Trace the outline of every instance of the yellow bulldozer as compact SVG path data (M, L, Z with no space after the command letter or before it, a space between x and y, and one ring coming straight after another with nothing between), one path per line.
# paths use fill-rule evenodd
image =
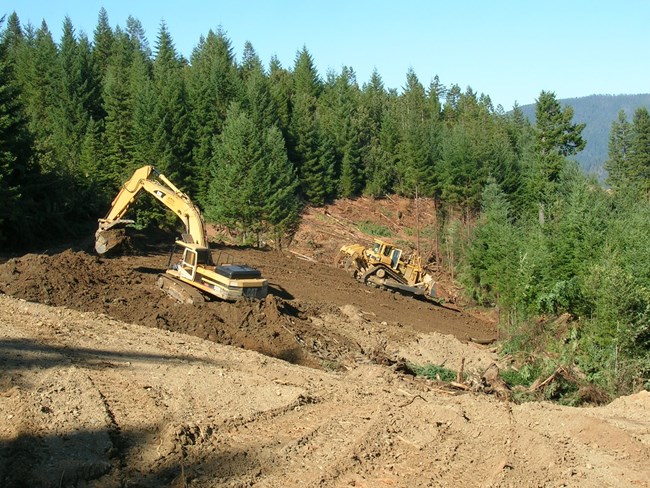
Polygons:
M361 282L398 291L407 294L425 297L436 300L435 284L431 275L423 269L421 256L417 253L405 254L402 250L383 240L375 239L373 245L367 248L359 244L353 244L342 246L338 256L338 263Z

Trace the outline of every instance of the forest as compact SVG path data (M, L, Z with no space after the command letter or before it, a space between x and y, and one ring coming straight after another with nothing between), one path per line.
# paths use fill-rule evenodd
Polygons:
M520 359L519 380L524 383L565 365L611 396L650 387L650 145L650 115L644 106L629 115L622 111L610 131L606 186L583 173L571 158L584 149L583 124L574 123L572 107L562 107L552 91L540 91L532 124L517 106L507 112L493 105L489 96L454 84L445 86L436 75L426 86L409 70L401 90L386 88L378 71L360 85L351 66L321 77L306 46L297 50L293 66L283 67L275 57L266 65L248 42L239 61L227 36L221 29L200 36L189 60L178 53L166 25L162 22L152 48L139 21L129 16L125 27L111 27L106 9L101 8L92 38L77 33L69 18L63 19L61 41L56 43L47 24L23 26L15 12L2 19L0 37L0 248L6 252L42 248L53 242L65 242L91 233L122 183L138 167L152 163L195 200L209 221L234 229L249 243L256 243L261 235L272 235L278 244L295 230L305 205L319 206L338 198L401 196L434 199L439 212L437 237L443 251L435 259L454 274L477 304L498 308L504 340L503 351ZM163 211L145 203L137 206L139 226L164 221Z

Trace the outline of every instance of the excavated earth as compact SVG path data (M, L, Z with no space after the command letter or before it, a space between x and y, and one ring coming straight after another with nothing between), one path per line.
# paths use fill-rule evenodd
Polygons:
M362 285L332 265L332 251L342 242L333 227L325 227L322 215L332 215L339 227L347 214L332 208L307 216L296 241L284 252L214 246L215 259L228 253L234 261L258 267L271 284L266 300L180 305L155 287L156 275L166 267L168 256L164 249L134 240L130 255L98 257L85 246L3 259L0 271L0 486L186 486L263 487L308 486L330 487L521 486L650 486L650 393L643 391L600 407L572 408L539 401L518 405L478 387L483 372L501 362L489 342L498 335L494 323L458 305L446 307ZM465 370L467 390L411 375L411 366L430 364Z

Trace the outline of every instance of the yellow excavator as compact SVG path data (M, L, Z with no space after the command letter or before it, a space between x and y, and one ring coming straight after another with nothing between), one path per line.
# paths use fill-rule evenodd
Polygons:
M124 240L123 227L134 221L123 218L134 201L143 191L149 193L177 215L184 225L186 231L175 244L182 249L182 257L172 265L172 252L167 270L158 276L157 285L181 303L194 303L216 298L233 301L243 298L263 299L268 293L268 281L261 277L261 271L245 265L224 262L215 265L208 245L205 225L201 212L186 194L182 192L154 167L149 165L137 169L131 177L123 186L114 200L106 217L99 220L99 225L95 235L95 249L98 254L104 255L120 246Z
M338 256L338 264L349 272L361 282L374 285L412 295L422 296L437 301L433 277L424 271L421 257L416 253L406 256L402 249L398 248L387 242L379 239L375 239L373 245L367 248L359 244L344 245L341 249Z

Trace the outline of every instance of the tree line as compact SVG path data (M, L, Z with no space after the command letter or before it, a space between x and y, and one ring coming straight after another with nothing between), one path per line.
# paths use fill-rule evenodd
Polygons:
M111 27L106 10L101 8L92 38L77 32L68 17L63 20L61 40L57 45L47 24L23 26L15 13L8 16L1 31L3 110L13 121L4 138L16 146L13 162L3 168L3 185L11 202L0 226L0 243L38 242L47 237L66 237L104 212L122 182L140 165L153 164L193 197L209 219L252 233L273 232L278 236L294 228L303 204L322 205L334 199L367 195L378 197L393 193L437 198L448 206L477 211L483 184L492 176L513 194L525 183L521 157L528 125L520 113L505 114L501 107L494 108L489 97L455 85L444 87L436 76L427 87L409 70L402 92L385 87L378 71L360 86L350 66L321 77L306 46L297 51L293 67L284 68L274 56L266 66L248 42L239 61L235 59L230 40L221 29L200 37L188 60L178 53L164 22L160 27L152 50L139 21L129 16L124 27Z
M553 92L542 91L536 102L536 119L533 125L516 105L507 113L487 96L455 85L444 86L436 75L426 87L410 69L401 90L386 88L377 70L360 86L351 66L321 77L306 46L297 51L293 66L283 67L275 56L266 66L247 42L240 60L235 59L231 42L221 29L202 35L188 60L179 54L163 22L152 50L139 21L129 16L124 27L111 27L106 10L101 8L92 38L77 33L69 18L65 18L60 43L55 43L47 24L22 26L15 12L3 21L0 42L0 235L1 248L32 246L86 234L106 211L120 186L138 166L153 164L194 199L208 220L237 230L245 236L273 235L277 242L296 228L303 205L321 206L335 199L396 194L436 199L439 224L436 237L455 259L435 256L437 263L455 272L476 302L498 307L508 349L519 354L536 352L529 369L569 364L578 366L590 380L611 392L626 392L648 384L650 337L650 248L647 244L650 182L650 118L645 108L637 109L631 122L623 112L611 128L608 188L582 173L570 158L585 148L584 124L574 124L572 107L561 107ZM160 217L161 210L145 204L137 208L141 222Z

